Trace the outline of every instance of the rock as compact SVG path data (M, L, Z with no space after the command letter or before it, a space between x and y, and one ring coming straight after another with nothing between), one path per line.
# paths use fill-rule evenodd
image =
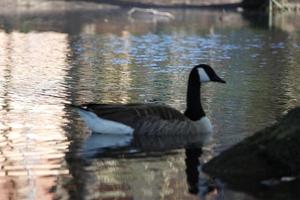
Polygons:
M260 183L265 180L272 179L279 179L282 177L298 177L300 173L300 107L297 107L289 112L277 123L260 131L232 147L211 160L203 166L203 171L226 182L236 183L239 182L253 182Z

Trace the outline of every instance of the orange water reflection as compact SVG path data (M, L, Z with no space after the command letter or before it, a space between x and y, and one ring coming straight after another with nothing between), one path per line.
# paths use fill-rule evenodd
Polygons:
M66 57L68 49L67 38L66 34L50 32L39 33L31 32L26 34L17 32L7 33L0 31L0 116L1 120L0 125L0 163L1 167L0 172L0 199L18 199L22 198L29 199L53 199L53 194L48 191L56 184L57 175L68 174L64 158L69 145L65 132L63 128L66 122L64 118L65 114L63 101L62 98L55 98L50 96L65 94L66 89L64 84L66 73Z

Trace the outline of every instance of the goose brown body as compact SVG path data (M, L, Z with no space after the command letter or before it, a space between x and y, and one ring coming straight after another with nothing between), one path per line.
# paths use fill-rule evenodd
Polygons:
M166 105L150 104L89 104L85 104L80 107L94 113L98 116L104 119L118 122L129 126L134 129L134 134L143 135L174 135L191 134L195 134L199 132L198 128L196 123L192 121L180 112L172 107Z

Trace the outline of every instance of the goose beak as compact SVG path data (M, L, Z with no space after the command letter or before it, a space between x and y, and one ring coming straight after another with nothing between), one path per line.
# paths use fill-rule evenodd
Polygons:
M222 83L226 84L225 83L227 82L218 76L216 74L215 77L213 77L212 81Z

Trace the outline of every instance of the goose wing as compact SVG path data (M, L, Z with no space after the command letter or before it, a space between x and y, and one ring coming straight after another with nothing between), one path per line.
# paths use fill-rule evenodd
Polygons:
M189 119L184 121L176 120L159 120L156 118L148 118L148 119L136 124L135 129L134 131L135 135L146 136L177 136L175 137L182 136L199 135L204 137L204 136L208 134L201 129L199 129L197 122L189 120Z
M152 104L94 104L85 104L81 106L88 110L94 112L98 116L105 119L114 121L122 123L130 126L135 128L139 124L145 121L157 121L161 120L182 121L188 120L184 115L177 110L169 106L164 105Z

